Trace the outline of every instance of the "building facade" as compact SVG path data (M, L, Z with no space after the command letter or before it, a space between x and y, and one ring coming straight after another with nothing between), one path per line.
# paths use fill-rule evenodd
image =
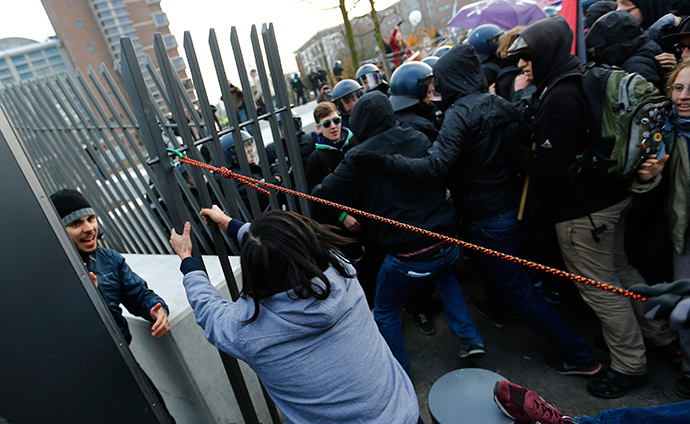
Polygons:
M17 37L0 39L0 83L4 86L10 86L21 82L34 80L38 78L57 76L74 73L74 69L60 40L53 36L43 42Z
M167 16L160 7L160 0L41 0L58 38L62 41L65 50L74 67L85 73L90 65L97 72L103 62L111 74L115 75L115 64L120 62L120 37L130 37L136 51L146 83L153 91L155 99L163 111L167 111L162 97L156 88L154 81L146 68L146 56L150 57L152 65L157 68L154 49L154 34L158 32L162 34L165 46L172 63L187 91L194 101L192 80L185 73L186 66L184 61L177 51L178 44L175 36L170 33ZM124 92L121 82L116 78L120 91Z

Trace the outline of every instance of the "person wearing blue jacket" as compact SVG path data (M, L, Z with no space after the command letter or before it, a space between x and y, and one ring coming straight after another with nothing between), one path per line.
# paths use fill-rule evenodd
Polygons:
M204 329L208 341L221 350L247 363L256 373L288 423L352 423L411 424L420 423L418 401L412 383L387 346L374 321L352 265L339 251L348 240L332 232L330 228L293 212L274 210L260 214L250 225L229 217L216 206L209 209L202 209L201 214L207 222L213 221L231 237L240 243L243 280L242 295L234 302L223 299L211 284L199 261L191 255L190 223L185 223L183 235L171 232L171 245L182 261L183 283L198 324Z

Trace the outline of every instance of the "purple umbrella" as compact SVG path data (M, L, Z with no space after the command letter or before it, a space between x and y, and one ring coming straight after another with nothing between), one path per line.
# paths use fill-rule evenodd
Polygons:
M472 29L480 25L489 23L497 25L503 29L507 30L519 25L527 25L547 17L546 13L534 2L522 0L485 0L466 5L450 20L447 26L468 29Z

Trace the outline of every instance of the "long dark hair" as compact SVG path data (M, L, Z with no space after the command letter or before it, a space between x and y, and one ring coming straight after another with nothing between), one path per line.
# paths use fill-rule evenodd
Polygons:
M329 281L323 272L331 265L342 277L352 277L343 264L341 248L352 241L333 232L332 227L319 224L315 221L293 212L278 210L272 210L259 215L251 224L242 241L241 250L241 263L243 275L243 294L254 299L255 308L254 315L245 323L250 323L256 320L259 314L259 300L267 298L276 294L292 290L298 298L306 299L310 296L320 300L326 299L330 294L331 287ZM311 282L316 277L323 282L323 286Z

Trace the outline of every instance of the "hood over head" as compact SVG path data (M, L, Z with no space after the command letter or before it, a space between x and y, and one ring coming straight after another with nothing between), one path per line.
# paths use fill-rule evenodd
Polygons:
M387 96L378 90L374 90L366 94L358 100L351 111L350 128L360 143L397 125L397 121L393 109Z
M635 48L636 40L641 34L641 28L638 20L628 12L624 11L615 11L606 14L596 21L589 31L585 39L586 43L588 49L596 49L604 58L607 63L619 66L634 52Z
M585 14L584 25L585 28L591 28L594 23L601 17L607 13L616 10L617 6L616 2L611 0L612 1L600 1L593 4L588 8Z
M463 97L470 94L488 91L488 84L479 58L474 47L466 42L455 46L443 55L438 61L434 67L434 87L436 91L441 94L441 108L445 110L459 98Z
M531 25L522 32L514 44L523 39L530 51L532 66L533 81L538 88L538 92L542 91L543 87L562 75L580 69L580 62L578 58L570 53L573 40L573 32L563 16L555 16L538 21Z
M670 6L668 0L630 0L637 7L638 7L644 18L644 19L641 25L644 29L648 28L660 18L669 12Z

